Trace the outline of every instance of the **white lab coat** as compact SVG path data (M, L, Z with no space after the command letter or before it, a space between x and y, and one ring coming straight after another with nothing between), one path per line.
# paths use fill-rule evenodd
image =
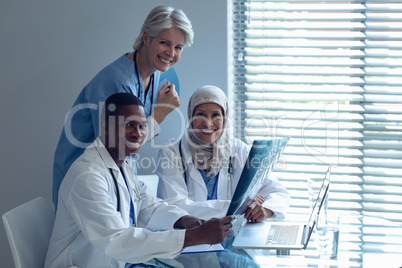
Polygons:
M236 188L250 149L245 143L238 139L231 139L230 141L233 170L233 175L231 179L229 175L229 171L227 167L222 168L219 173L217 185L217 200L207 200L208 191L202 176L200 172L193 162L191 154L188 148L187 138L183 138L181 144L182 158L179 148L180 140L173 140L160 149L156 173L159 177L158 192L158 196L168 202L182 208L192 215L206 220L215 217L220 217L225 216L233 194ZM264 200L263 206L274 212L273 217L280 218L284 218L288 209L290 197L288 192L274 176L270 176L265 181L258 193L264 196ZM184 174L182 172L183 168L182 159L186 163L186 169L187 185Z
M184 242L185 230L173 230L174 223L181 217L188 214L183 210L167 204L153 195L143 182L138 181L134 174L133 168L127 159L122 165L132 197L136 197L134 190L136 181L142 197L147 194L145 199L134 203L136 227L130 227L130 197L122 175L118 167L106 149L98 138L73 164L66 175L60 188L58 205L55 223L46 260L45 267L68 267L73 265L86 268L95 267L124 267L125 263L142 263L156 257L165 258L172 258L181 252ZM117 211L117 197L113 178L108 168L111 168L117 180L120 196L120 212ZM149 230L167 230L165 231L153 232ZM147 225L147 229L141 228Z

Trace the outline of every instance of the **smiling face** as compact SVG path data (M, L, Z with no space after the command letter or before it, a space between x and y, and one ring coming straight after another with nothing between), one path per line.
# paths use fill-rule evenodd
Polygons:
M212 103L206 103L199 105L194 109L192 121L192 127L195 134L200 140L206 143L212 143L216 141L221 135L223 131L224 116L222 108L218 104Z
M185 43L185 36L182 30L175 28L170 28L161 32L161 34L149 41L148 38L148 33L144 31L143 38L144 42L143 49L146 51L147 57L153 71L158 70L162 72L165 72L177 62L178 62L181 56L181 53Z
M111 116L108 120L105 127L105 145L115 162L120 166L126 156L132 156L137 154L142 144L145 142L148 131L148 127L144 107L137 105L128 105L120 107L117 116Z

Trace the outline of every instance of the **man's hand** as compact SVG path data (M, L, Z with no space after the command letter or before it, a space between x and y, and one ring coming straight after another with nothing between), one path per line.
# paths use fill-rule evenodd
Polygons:
M186 230L184 246L182 247L186 247L194 245L205 244L215 244L223 242L229 234L232 227L232 222L235 218L235 216L228 216L221 218L213 218L194 228Z
M182 217L178 220L176 222L174 225L174 228L185 229L190 229L198 226L205 222L206 221L192 216L191 215L187 215Z
M180 106L180 103L178 95L175 89L175 85L170 83L168 80L162 87L159 91L158 94L157 98L157 102L151 115L158 123L159 125L165 119L167 115L175 109Z
M268 209L263 207L262 205L264 202L264 197L260 195L256 195L252 202L252 203L247 210L244 217L250 222L260 222L272 216L273 215L272 211Z

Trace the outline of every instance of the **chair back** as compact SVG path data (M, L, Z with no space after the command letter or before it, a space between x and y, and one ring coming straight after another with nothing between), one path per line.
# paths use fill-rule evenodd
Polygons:
M143 181L148 188L156 195L157 193L158 185L159 181L159 177L155 174L151 174L149 175L137 175L138 180Z
M5 213L2 217L4 225L16 268L43 268L48 248L50 236L51 236L55 218L55 213L49 202L44 197L38 197L13 209Z

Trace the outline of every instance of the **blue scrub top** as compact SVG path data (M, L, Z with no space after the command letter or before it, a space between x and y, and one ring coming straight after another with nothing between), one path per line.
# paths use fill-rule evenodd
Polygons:
M200 172L202 176L206 186L208 193L207 200L216 200L217 198L217 185L219 173L213 178L208 177L206 174L205 170L199 169L198 169Z
M70 166L83 152L100 134L100 120L103 104L110 95L122 92L130 93L140 98L144 105L147 117L151 114L151 103L156 103L159 86L160 76L160 71L154 73L153 85L150 87L146 97L143 83L141 77L138 81L134 62L126 57L130 53L126 53L99 72L83 89L76 100L66 119L55 153L53 171L53 201L57 209L58 192L62 181Z

